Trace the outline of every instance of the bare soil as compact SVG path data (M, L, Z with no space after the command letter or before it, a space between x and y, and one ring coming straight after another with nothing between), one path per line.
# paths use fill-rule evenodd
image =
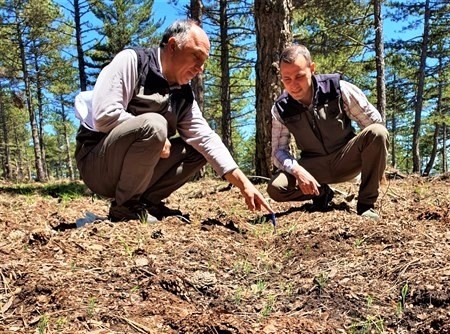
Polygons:
M110 201L90 195L69 198L58 193L44 195L38 191L22 194L19 187L3 185L0 195L0 333L194 333L198 334L275 333L450 333L450 177L444 175L432 178L409 177L389 180L383 185L377 208L383 218L378 222L367 220L354 213L357 184L332 185L338 192L333 201L333 209L327 212L311 212L311 202L271 203L278 214L276 232L265 213L248 212L238 190L219 180L209 179L189 183L168 198L167 205L181 210L185 216L167 218L155 224L141 222L113 223L101 219L77 229L74 222L90 212L104 218L107 214ZM265 194L265 184L259 184L261 191Z

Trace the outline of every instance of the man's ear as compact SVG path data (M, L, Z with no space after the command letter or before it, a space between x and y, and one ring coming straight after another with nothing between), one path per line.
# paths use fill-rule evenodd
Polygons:
M315 71L315 63L313 62L311 62L310 69L313 74Z
M168 40L167 44L168 48L171 52L174 52L176 48L177 45L176 40L174 37L170 37Z

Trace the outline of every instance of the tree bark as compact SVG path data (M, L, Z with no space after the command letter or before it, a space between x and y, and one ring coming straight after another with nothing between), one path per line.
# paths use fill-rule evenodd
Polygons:
M420 148L419 150L420 140L421 116L423 105L423 98L425 79L426 64L427 56L427 52L429 40L429 31L431 11L430 8L430 1L426 0L425 3L424 26L422 43L421 52L420 63L418 71L418 81L416 97L415 112L415 117L413 133L412 153L413 155L413 173L420 173L421 162L420 159Z
M203 73L199 73L191 82L191 85L195 95L197 103L198 103L200 110L204 111L204 77ZM190 15L191 19L197 21L200 26L202 26L203 20L203 5L201 0L191 0L190 5Z
M261 176L270 177L272 173L271 152L271 109L275 99L281 93L282 89L279 74L279 56L284 48L292 42L291 20L292 0L255 0L256 43L257 47L256 78L256 137L255 170L256 174Z
M2 153L3 158L2 163L3 175L5 179L10 180L12 179L11 164L11 157L9 141L8 123L8 119L4 104L1 100L0 103L0 114L2 127L3 141L3 155Z
M201 71L196 77L191 80L191 85L197 102L201 111L204 112L204 75ZM198 22L201 27L203 24L203 5L202 0L190 0L189 12L190 18ZM204 177L206 169L204 165L193 177L194 180L198 180Z
M69 172L69 176L70 180L74 180L75 178L75 174L73 164L72 156L70 148L70 144L69 133L67 126L67 124L69 121L66 116L65 107L64 105L62 96L60 97L61 103L61 111L63 127L63 132L62 134L64 139L65 147L65 157L66 155L65 161Z
M447 149L447 144L446 146L447 140L447 124L443 123L442 126L443 129L442 134L442 139L443 143L442 148L442 169L443 173L447 173L448 171Z
M74 12L75 34L78 65L78 69L79 79L81 91L87 90L87 81L86 66L84 58L84 51L83 51L81 31L82 31L81 24L81 17L80 4L79 0L73 0Z
M438 140L440 129L440 127L438 123L434 123L435 128L433 136L433 144L429 160L422 174L422 176L429 176L430 173L433 167L434 163L438 150Z
M41 158L44 175L44 179L48 180L49 174L46 157L45 133L44 128L45 124L44 121L43 104L42 99L43 101L42 85L39 65L38 63L37 56L33 54L34 60L34 64L36 76L35 78L36 86L36 98L37 102L38 122L37 124L38 128L40 149L41 151Z
M381 115L384 122L386 121L385 115L386 109L386 101L385 78L385 69L384 52L383 29L383 22L381 9L382 5L382 0L374 0L373 3L374 7L375 27L375 33L376 31L375 40L376 59L377 81L377 108Z
M221 56L220 67L222 80L221 81L220 99L222 112L221 123L221 133L223 142L233 156L232 134L231 127L231 112L230 89L229 57L228 27L227 6L227 0L220 0L219 8L220 32L220 46Z
M20 52L22 69L24 85L25 86L26 102L27 107L29 116L31 131L33 143L35 159L36 177L36 181L46 181L45 173L43 167L41 151L39 140L39 136L37 124L34 109L32 103L32 97L29 76L27 68L26 60L25 55L25 49L24 44L21 38L19 37L19 48ZM17 24L17 36L22 36L21 35L21 31L20 26L21 25ZM29 172L30 180L32 177L31 172Z

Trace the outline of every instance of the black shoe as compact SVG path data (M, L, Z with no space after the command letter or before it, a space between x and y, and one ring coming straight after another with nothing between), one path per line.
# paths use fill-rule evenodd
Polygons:
M379 214L374 210L374 205L372 204L366 204L357 202L357 214L363 217L365 217L373 220L378 221L380 218Z
M151 215L155 217L159 220L161 220L166 217L173 216L183 216L182 212L180 210L176 209L172 209L166 206L164 202L160 202L157 204L153 204L147 201L144 200L140 202L145 205L147 212Z
M330 204L334 196L334 191L326 184L322 184L320 188L319 187L320 193L317 197L316 197L312 199L313 203L312 207L314 211L326 211L330 208Z
M109 212L109 218L111 222L117 222L133 220L138 220L142 222L151 223L158 221L157 218L148 213L145 206L140 201L131 200L121 205L117 205L116 201L112 201Z

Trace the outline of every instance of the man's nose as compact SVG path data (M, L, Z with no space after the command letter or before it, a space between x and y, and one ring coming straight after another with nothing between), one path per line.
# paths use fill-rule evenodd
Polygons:
M205 68L205 67L204 63L197 63L195 66L195 71L196 69L197 73L203 73Z

